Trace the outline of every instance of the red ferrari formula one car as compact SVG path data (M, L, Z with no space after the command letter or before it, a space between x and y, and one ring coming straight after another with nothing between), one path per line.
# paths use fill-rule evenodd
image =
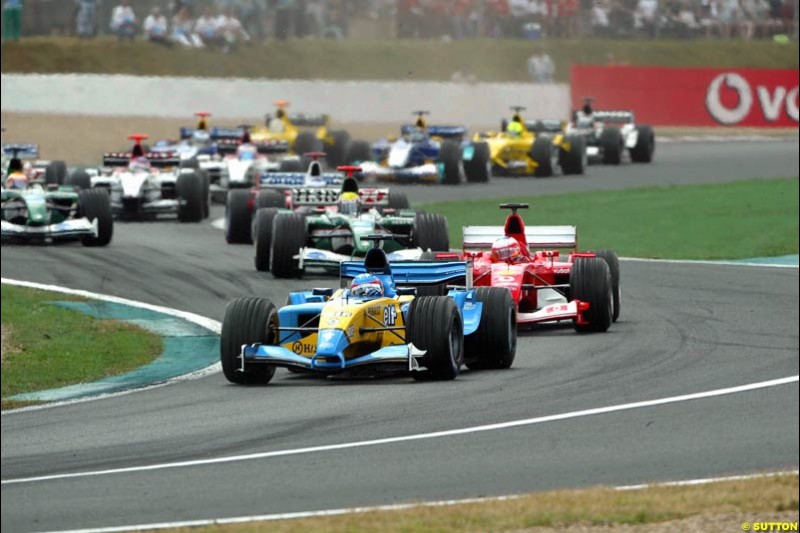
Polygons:
M473 286L504 287L510 291L517 305L517 324L530 324L571 320L578 332L605 332L620 314L619 261L614 251L576 253L577 235L575 226L536 226L526 228L518 210L528 208L528 204L502 204L499 208L512 210L503 226L468 226L464 228L463 258L473 262ZM559 250L572 249L566 258L561 257Z

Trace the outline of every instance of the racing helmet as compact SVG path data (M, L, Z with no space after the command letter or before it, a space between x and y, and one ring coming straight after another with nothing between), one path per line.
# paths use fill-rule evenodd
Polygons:
M384 296L384 288L379 278L371 274L363 273L363 274L356 275L351 284L350 292L352 296L356 298L371 299L378 298Z
M504 237L495 241L492 246L491 255L493 261L497 261L511 263L517 262L523 258L522 248L519 242L514 237Z
M150 161L145 157L140 156L133 158L129 164L129 170L134 171L149 171L151 167Z
M354 192L343 192L339 197L337 205L339 214L354 215L358 214L360 199L358 193Z
M28 185L29 181L28 177L24 173L20 172L12 172L8 177L6 181L6 188L11 189L26 189Z
M523 134L523 126L521 122L516 120L511 120L508 124L506 128L506 132L509 136L513 137L517 137Z
M192 137L192 143L196 146L204 147L209 145L211 141L211 137L209 133L204 130L198 129L193 132Z
M254 145L250 144L241 144L237 149L237 155L239 159L247 161L255 159L257 154L257 149Z

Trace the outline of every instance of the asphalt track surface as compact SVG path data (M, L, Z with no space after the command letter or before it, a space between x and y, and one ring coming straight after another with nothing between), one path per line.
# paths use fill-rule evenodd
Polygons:
M219 463L7 484L8 480L240 455L425 433L571 412L744 385L798 374L798 270L721 265L623 262L623 315L607 334L578 335L568 328L549 327L521 334L514 368L495 372L464 372L455 382L418 384L407 378L365 379L316 379L280 371L267 387L242 387L228 384L220 373L128 395L2 416L2 531L58 530L302 511L425 500L470 497L602 484L620 485L798 468L798 382L735 394L490 431L348 449ZM118 223L109 249L85 249L77 245L2 247L2 276L105 293L185 310L221 320L227 300L240 295L259 295L283 302L288 289L335 284L328 277L279 282L254 270L250 246L226 246L221 233L208 224ZM585 178L507 181L526 191L551 193L591 185L603 189L658 184L798 175L798 144L787 143L672 145L660 147L658 163L652 167L592 168ZM452 188L413 189L413 200L452 194ZM463 187L455 195L486 196L482 188Z

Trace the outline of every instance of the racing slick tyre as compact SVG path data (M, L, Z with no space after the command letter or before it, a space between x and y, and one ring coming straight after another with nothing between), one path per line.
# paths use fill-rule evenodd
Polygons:
M75 171L65 178L64 185L70 185L79 190L86 190L91 189L91 178L85 170L80 169Z
M652 162L653 156L655 149L655 137L651 126L647 125L640 125L636 127L638 135L637 138L637 142L635 146L629 150L631 161L639 163L648 163Z
M270 258L272 242L273 221L278 213L278 210L274 208L261 208L256 211L254 230L255 258L255 266L258 271L268 271L270 266Z
M612 294L613 306L612 321L615 322L619 319L621 305L620 274L619 260L616 252L609 250L598 250L593 252L598 257L603 258L608 265L610 270Z
M621 159L624 146L624 141L620 129L614 126L609 126L604 128L600 136L599 142L602 153L602 160L603 164L617 165L621 163Z
M303 172L304 170L302 163L299 159L284 159L279 162L279 167L278 172Z
M313 152L322 152L324 149L324 145L323 141L316 137L315 133L311 131L301 131L294 140L293 150L295 154L302 156L306 153Z
M347 131L341 130L336 130L329 133L333 141L325 147L326 155L328 166L335 169L337 166L345 164L345 159L350 142L350 135Z
M587 332L602 332L607 331L613 320L613 301L610 268L604 259L599 257L578 258L573 265L570 276L570 291L572 299L589 303L589 309L583 313L586 324L574 323L575 330L580 333Z
M250 206L251 192L247 189L230 189L227 196L225 216L225 232L226 242L230 244L246 244L252 241L251 229L252 217Z
M192 157L191 159L182 160L180 163L180 168L192 169L196 170L200 168L199 163L196 157Z
M60 185L64 184L67 174L67 167L65 162L61 160L54 160L49 163L45 169L45 183L49 185L54 184Z
M465 356L466 366L471 369L506 369L511 367L515 357L517 338L517 315L516 306L510 291L504 288L492 287L477 287L475 291L477 300L483 303L479 329L465 338Z
M307 232L305 216L299 213L279 213L274 217L270 265L270 269L276 278L285 278L300 277L302 273L298 260L293 257L305 246L307 238Z
M197 172L202 182L203 186L203 214L202 218L205 219L210 216L210 204L211 200L210 191L210 179L207 172L202 170L198 170Z
M533 175L536 177L549 177L553 175L553 142L551 138L546 136L537 136L532 146L530 155L537 165Z
M469 159L464 159L463 164L467 181L471 183L484 183L489 181L491 176L491 155L488 143L484 142L477 142L472 144L472 157Z
M181 222L199 222L204 218L205 206L207 199L202 196L206 191L202 177L195 173L183 173L178 176L176 184L176 190L178 198L180 202L178 209L178 220Z
M438 162L443 166L442 174L443 173L442 183L448 185L456 185L460 183L461 179L461 175L462 153L460 145L454 141L446 139L442 141L438 158Z
M256 209L268 207L277 208L282 208L286 206L285 195L280 191L272 189L265 189L258 192L256 199Z
M447 219L443 215L434 213L423 213L417 212L414 219L412 244L420 248L424 251L449 251L449 235Z
M97 235L86 235L80 238L83 245L92 247L99 246L105 246L109 244L113 235L113 217L109 194L103 189L85 189L78 192L78 215L84 217L97 224Z
M393 192L389 192L388 203L388 208L397 210L410 209L410 204L407 197L404 193Z
M454 300L446 296L432 296L428 297L417 297L412 301L407 314L406 339L417 348L426 352L421 359L421 363L427 370L412 371L412 377L417 380L452 380L458 376L464 357L463 325L460 312Z
M562 147L559 148L559 165L564 175L579 175L584 174L586 163L586 150L584 137L581 135L568 135L566 141L569 145L570 149L566 150Z
M344 163L350 165L358 164L365 162L372 161L372 150L370 145L367 141L361 140L352 140L346 152Z
M275 307L268 299L252 298L238 298L232 301L227 305L222 326L220 342L220 356L223 372L228 381L238 384L267 384L274 375L275 369L274 365L260 364L245 365L243 370L240 358L242 345L249 344L274 344L278 321L278 317Z

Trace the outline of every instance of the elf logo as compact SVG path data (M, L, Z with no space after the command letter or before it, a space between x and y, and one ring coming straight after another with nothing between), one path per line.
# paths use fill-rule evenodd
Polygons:
M714 119L722 125L734 125L744 120L750 112L754 103L754 97L751 85L743 76L737 73L722 73L714 78L707 89L706 100L706 108ZM759 106L766 122L774 122L779 120L782 107L790 119L796 122L800 119L800 113L798 109L798 86L788 90L783 86L778 86L771 90L767 87L757 84L755 91ZM736 98L732 98L732 92L736 94Z

